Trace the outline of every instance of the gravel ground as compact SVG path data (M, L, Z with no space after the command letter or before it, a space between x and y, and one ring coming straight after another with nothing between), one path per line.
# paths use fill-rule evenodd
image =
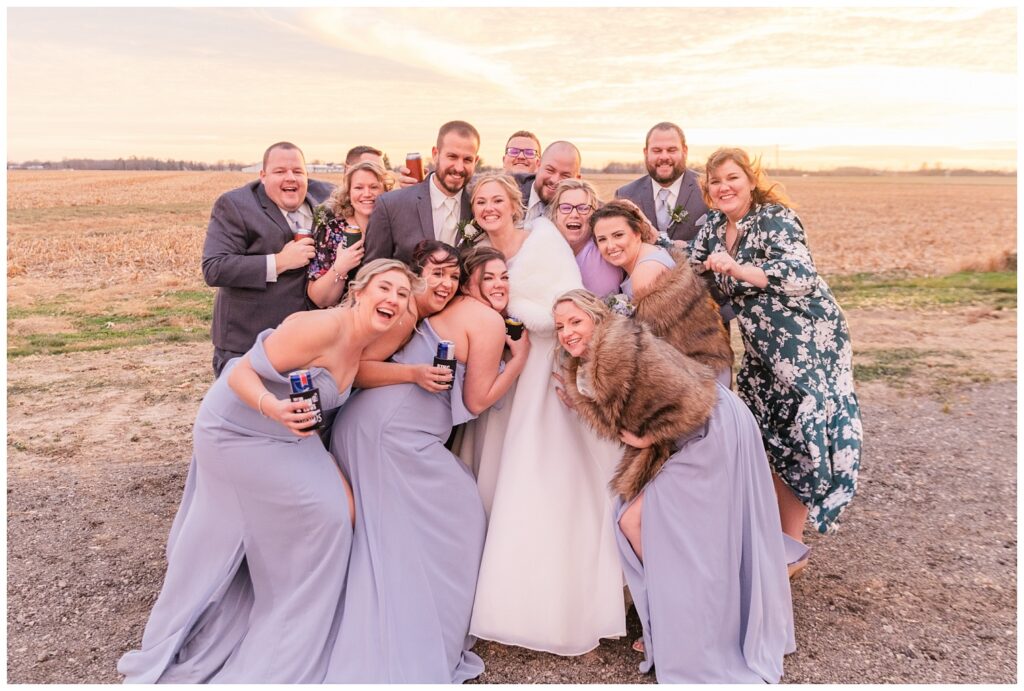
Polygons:
M809 539L814 549L809 569L793 585L798 651L787 658L784 681L794 683L1015 683L1016 677L1016 382L1000 381L968 387L946 400L906 394L879 384L860 387L866 440L860 490L836 536ZM118 683L115 665L121 654L139 644L144 623L163 578L165 537L181 494L189 455L188 428L208 382L208 348L188 344L132 350L130 356L90 353L44 358L22 358L8 376L8 682L13 683ZM628 639L607 642L585 656L565 658L482 642L476 647L488 666L479 683L645 683L654 678L638 674L639 655L629 649L629 640L640 633L636 615L630 613Z

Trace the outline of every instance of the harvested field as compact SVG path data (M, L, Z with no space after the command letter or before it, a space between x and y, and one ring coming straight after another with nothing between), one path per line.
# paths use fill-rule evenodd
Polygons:
M1016 180L1012 178L809 178L784 179L805 223L816 262L848 309L865 430L865 449L860 488L836 536L808 536L814 550L809 569L793 586L798 651L786 659L787 683L1012 683L1017 680L1016 543ZM240 173L9 172L8 179L7 681L11 683L114 683L119 655L137 645L164 572L163 550L189 462L192 421L210 381L209 311L211 294L199 272L199 257L210 207L217 195L252 178ZM572 659L488 643L477 646L487 666L483 683L648 683L636 670L639 659L624 638ZM593 177L605 197L633 176ZM637 635L637 618L629 616L630 635ZM966 268L990 273L950 274Z

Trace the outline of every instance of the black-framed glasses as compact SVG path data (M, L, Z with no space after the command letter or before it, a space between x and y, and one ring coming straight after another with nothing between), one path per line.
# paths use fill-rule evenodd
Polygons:
M557 208L560 213L568 215L575 209L579 215L586 215L592 212L594 208L591 204L587 203L575 205L565 203L557 204Z
M532 159L536 157L538 153L536 149L530 148L508 147L506 149L506 154L511 157L517 157L521 155L527 159Z

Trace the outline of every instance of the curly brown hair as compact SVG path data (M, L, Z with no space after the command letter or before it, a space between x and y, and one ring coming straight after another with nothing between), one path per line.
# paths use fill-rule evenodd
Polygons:
M351 203L350 189L352 178L357 171L370 171L382 185L385 192L390 190L394 184L394 178L379 164L372 161L365 161L346 167L345 175L342 184L336 188L323 204L336 218L350 218L355 213Z
M737 147L724 147L717 150L708 158L705 168L705 172L701 175L700 182L703 198L708 208L713 208L713 203L709 191L709 178L724 162L731 161L741 168L749 181L755 185L751 193L753 205L772 204L777 204L790 208L796 208L781 183L770 180L765 173L759 157L752 160L747 152Z

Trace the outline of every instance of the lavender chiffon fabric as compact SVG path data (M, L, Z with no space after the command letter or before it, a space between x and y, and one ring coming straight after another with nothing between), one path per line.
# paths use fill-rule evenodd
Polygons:
M167 543L168 566L164 584L145 628L141 649L127 652L117 664L127 683L306 683L322 681L336 630L335 618L342 597L352 532L346 494L338 467L316 436L301 438L243 403L228 385L228 375L239 362L237 358L228 363L203 400L194 425L194 450L182 500ZM248 356L270 393L282 399L290 392L288 378L272 369L262 345L272 330L261 332ZM333 377L324 369L312 368L313 384L320 389L324 410L341 406L349 392L339 393Z
M646 653L639 670L645 673L654 668L658 683L777 683L783 675L783 656L796 650L786 552L769 466L756 421L742 402L730 391L718 383L718 401L707 424L690 438L681 441L681 446L643 491L642 528L643 565L620 530L615 531L626 578L642 625ZM616 506L616 524L628 505L619 500Z
M483 507L473 476L466 466L443 446L453 427L475 417L462 405L463 364L458 363L453 391L431 394L413 383L359 390L337 417L332 434L332 449L352 483L357 513L345 600L335 647L325 680L332 683L460 683L483 673L483 661L468 649L474 644L468 633L486 527ZM393 360L404 363L431 363L440 339L425 319L407 346Z

